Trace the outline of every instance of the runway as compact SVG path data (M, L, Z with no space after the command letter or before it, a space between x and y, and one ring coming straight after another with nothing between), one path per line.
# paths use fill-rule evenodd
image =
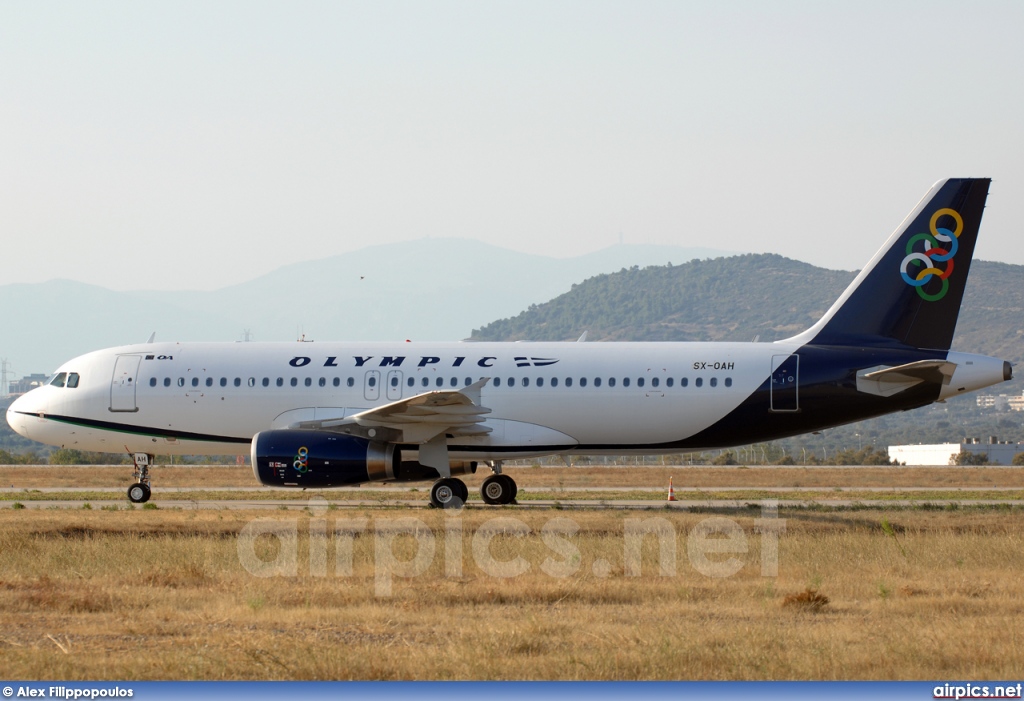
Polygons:
M478 501L470 501L465 508L491 510L497 514L519 509L584 510L744 510L762 507L768 503L783 509L862 509L866 508L891 509L984 507L1024 507L1024 500L976 499L953 500L949 499L926 500L892 499L877 500L817 499L796 500L792 499L711 499L697 500L687 499L670 502L663 500L576 500L566 501L545 499L522 501L510 506L490 506ZM321 506L325 503L319 500L313 505L309 500L287 499L190 500L186 499L163 500L155 498L145 505L132 505L126 500L50 500L0 501L0 509L24 508L29 509L76 509L115 510L147 508L187 510L288 510L303 511L312 506ZM336 510L383 508L398 510L432 508L428 499L418 500L388 500L372 499L325 501L329 509Z

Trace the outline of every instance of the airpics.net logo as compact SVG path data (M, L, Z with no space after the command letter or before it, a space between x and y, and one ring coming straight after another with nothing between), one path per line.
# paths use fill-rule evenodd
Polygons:
M777 500L765 500L749 534L737 521L717 515L704 518L687 529L679 529L679 523L662 516L627 517L622 520L620 548L602 549L600 557L585 548L578 536L586 531L578 521L560 514L533 525L520 518L504 515L487 518L482 523L464 524L460 509L446 510L443 524L432 526L420 518L410 517L368 519L364 516L328 518L330 507L325 497L310 497L307 518L258 518L250 520L238 533L237 552L241 567L255 577L295 577L307 569L313 577L356 577L370 574L375 597L393 597L395 580L411 579L427 574L438 559L446 578L461 578L466 568L496 579L510 579L536 570L552 578L590 576L598 578L642 576L644 542L648 547L648 569L656 562L659 577L678 577L679 550L692 570L708 578L734 577L745 567L754 566L762 577L778 577L780 537L786 532L786 519L779 518Z
M963 219L957 211L950 208L943 208L936 211L931 217L929 227L930 233L918 233L911 237L906 246L906 256L901 262L900 273L904 281L909 285L915 287L919 296L926 301L931 302L940 300L947 294L949 286L949 278L954 269L954 258L958 250L958 239L963 229ZM941 290L926 293L925 286L934 279L941 280ZM949 223L955 226L952 230L948 228Z

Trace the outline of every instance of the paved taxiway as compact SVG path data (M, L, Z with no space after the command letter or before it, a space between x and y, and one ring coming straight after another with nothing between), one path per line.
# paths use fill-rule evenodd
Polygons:
M520 502L513 507L520 509L605 509L609 510L698 509L744 510L760 506L765 500L750 499L740 500L707 499L703 500L679 500L672 502L660 500L532 500ZM933 507L1024 506L1024 500L987 500L983 499L961 500L866 500L816 499L798 500L770 500L780 508L877 508L881 509ZM162 501L155 497L149 504L165 509L200 510L305 510L310 502L301 500L187 500L181 499ZM430 508L427 500L373 500L328 501L328 506L339 510L355 508L388 508L419 509ZM94 509L128 506L128 501L50 500L27 500L18 508L49 509L81 509L87 504ZM475 501L470 501L467 508L500 509ZM0 508L14 508L15 501L0 501Z

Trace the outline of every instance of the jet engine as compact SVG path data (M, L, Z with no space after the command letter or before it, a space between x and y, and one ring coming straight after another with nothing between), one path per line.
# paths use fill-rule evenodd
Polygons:
M286 429L260 432L253 438L251 452L253 471L258 481L267 486L279 486L303 488L337 487L375 481L415 481L436 479L440 477L437 470L414 461L402 460L402 450L395 444L376 442L327 431ZM477 462L453 461L450 466L452 475L476 473Z

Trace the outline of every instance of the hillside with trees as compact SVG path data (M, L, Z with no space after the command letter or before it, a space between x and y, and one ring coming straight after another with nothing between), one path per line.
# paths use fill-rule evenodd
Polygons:
M570 291L511 318L499 320L473 331L470 339L481 341L524 340L571 341L587 330L589 341L721 341L780 340L806 329L829 308L857 273L824 269L772 254L752 254L691 262L686 264L623 269L616 273L599 275L573 286ZM1024 360L1024 266L975 261L972 267L954 342L955 349L1000 357L1018 363Z

